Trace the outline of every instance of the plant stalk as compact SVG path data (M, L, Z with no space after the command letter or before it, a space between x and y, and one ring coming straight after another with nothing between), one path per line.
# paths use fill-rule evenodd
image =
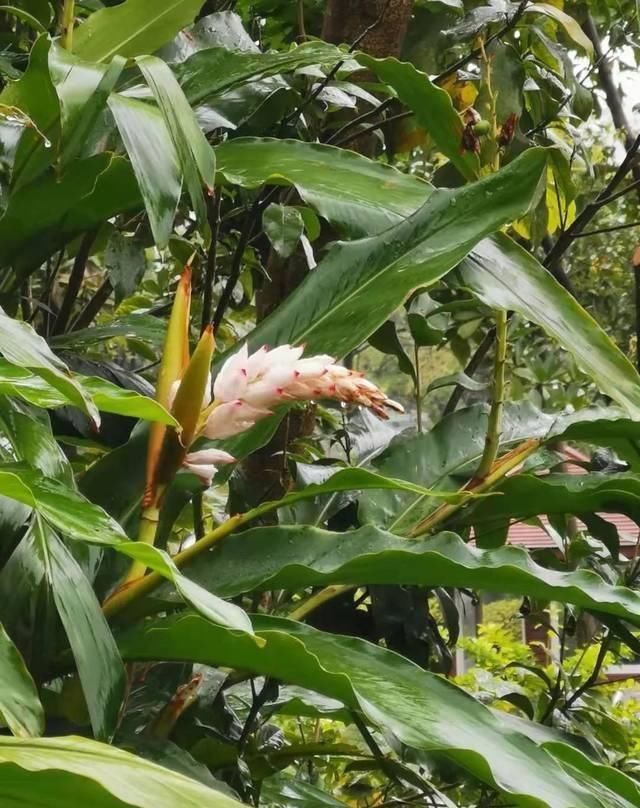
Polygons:
M505 392L505 370L507 347L507 312L503 310L496 310L496 335L492 400L483 455L476 473L476 479L483 480L489 473L494 464L497 457L502 427L502 420Z
M61 19L61 44L63 48L72 51L73 39L73 34L75 18L75 0L64 0L63 5Z
M417 430L420 435L423 431L422 414L422 390L420 366L419 355L419 346L414 341L414 352L415 378L415 392L416 410Z
M511 471L516 468L528 457L540 447L542 439L532 438L520 444L497 461L487 475L482 479L475 477L461 490L477 494L484 493L500 481ZM446 503L435 510L414 527L412 531L408 534L410 538L418 537L431 531L449 518L464 504L464 500L452 503Z
M150 545L154 545L159 519L159 509L154 504L143 509L137 540ZM146 566L142 561L134 560L121 586L126 587L144 576L146 570Z

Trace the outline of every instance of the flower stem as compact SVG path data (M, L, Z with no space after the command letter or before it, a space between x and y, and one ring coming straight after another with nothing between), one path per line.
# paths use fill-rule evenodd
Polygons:
M63 5L60 24L61 32L61 43L62 47L70 51L72 50L74 25L75 21L75 0L64 0Z
M493 382L493 391L483 455L476 473L476 478L481 480L488 475L496 460L501 435L505 388L505 370L507 347L507 314L505 310L496 310L496 337Z
M143 509L138 535L138 541L148 544L153 545L155 540L159 518L159 510L154 504ZM143 562L134 559L126 576L123 581L122 586L127 587L136 580L141 578L145 575L146 567Z

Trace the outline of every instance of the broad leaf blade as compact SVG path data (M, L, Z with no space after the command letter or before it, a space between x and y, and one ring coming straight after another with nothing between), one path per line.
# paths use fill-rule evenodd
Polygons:
M38 696L37 689L22 657L0 623L0 677L2 684L0 691L0 714L13 734L19 737L31 737L41 735L44 729L44 712Z
M74 51L79 57L88 61L98 62L110 59L117 54L129 58L145 53L153 52L171 40L177 32L194 20L202 5L202 0L154 0L153 9L146 0L126 0L122 4L112 7L103 8L90 15L74 34Z
M510 546L483 551L465 543L455 534L446 532L424 539L407 540L369 525L353 531L336 533L305 526L260 527L229 537L213 552L197 559L185 568L185 574L206 588L222 597L233 597L247 592L280 589L295 591L310 587L322 587L337 584L385 584L456 587L490 591L566 603L619 617L640 626L640 594L631 589L606 583L601 577L590 571L562 572L545 568L533 562L524 548ZM485 503L501 501L492 499Z
M539 263L536 259L503 234L498 234L493 238L484 240L464 261L461 270L463 281L480 300L494 308L516 311L528 320L541 326L573 355L584 371L589 374L603 391L635 417L640 417L640 376L635 368L596 322L558 282Z
M115 747L78 737L63 737L24 741L0 737L0 799L7 808L17 805L13 800L44 808L64 808L71 805L94 805L100 808L124 808L131 805L140 808L240 808L241 803L222 793L211 789L196 781Z
M419 210L405 221L380 235L348 243L340 242L285 302L249 336L250 345L306 344L308 353L325 352L341 357L357 346L382 324L415 288L427 286L440 278L461 260L478 241L527 209L535 197L546 156L543 150L531 149L496 175L458 190L436 190ZM493 205L486 206L487 194L493 197Z
M182 188L182 177L178 155L173 141L160 111L149 104L112 93L108 102L129 156L145 205L156 243L160 247L165 247L170 235Z
M238 638L226 631L206 623L196 615L184 615L155 621L122 637L121 648L124 658L132 660L197 659L205 664L229 666L272 677L315 690L364 712L370 720L390 731L404 744L430 752L437 751L453 763L482 781L498 788L522 806L538 805L553 808L601 808L601 802L568 773L543 749L502 723L499 717L463 691L436 675L427 672L394 653L361 640L323 633L302 624L271 617L254 617L257 634L267 642L260 648L249 638Z

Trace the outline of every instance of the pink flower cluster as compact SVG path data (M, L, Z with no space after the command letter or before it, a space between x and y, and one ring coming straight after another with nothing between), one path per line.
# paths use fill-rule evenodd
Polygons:
M364 378L363 374L338 365L331 356L324 355L302 358L304 348L286 345L270 350L264 347L250 355L245 343L240 350L226 361L215 380L213 391L214 400L201 433L210 439L226 438L247 430L260 420L272 414L271 408L283 402L298 400L332 399L370 408L379 418L388 419L387 409L403 412L402 406L388 398L376 385ZM187 455L184 465L205 479L203 469L196 471L198 463L232 462L233 458L223 452L215 457L204 454L217 450L206 450ZM208 393L203 404L203 408L210 406ZM215 470L206 474L210 482Z

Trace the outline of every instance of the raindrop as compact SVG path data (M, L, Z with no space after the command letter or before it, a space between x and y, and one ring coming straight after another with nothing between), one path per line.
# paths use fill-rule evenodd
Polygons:
M52 145L51 141L47 138L45 138L43 142L44 148L48 149L52 147Z

